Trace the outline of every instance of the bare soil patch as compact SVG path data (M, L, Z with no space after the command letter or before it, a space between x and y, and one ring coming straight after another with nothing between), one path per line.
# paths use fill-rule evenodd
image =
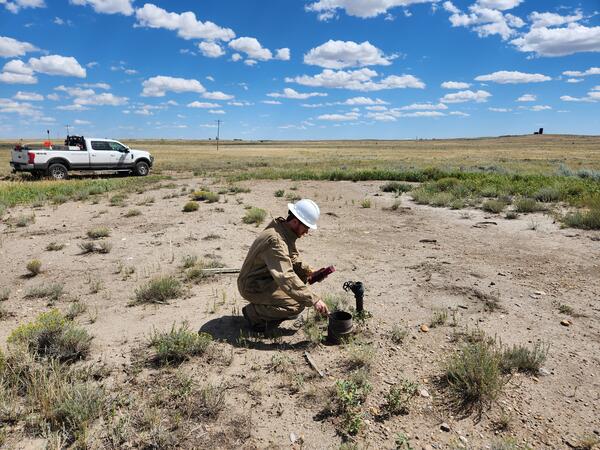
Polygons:
M362 281L366 287L365 306L372 314L357 339L373 348L375 355L368 375L372 390L361 407L365 426L352 440L362 447L395 448L400 434L409 439L413 448L484 448L494 442L514 440L536 449L566 448L600 432L600 246L599 233L562 228L540 212L513 220L479 210L460 211L416 205L403 193L400 206L393 210L394 193L380 193L381 182L257 181L238 183L251 191L221 195L218 203L200 202L197 211L183 212L191 192L205 186L216 192L228 186L209 179L176 179L173 187L128 195L122 206L112 206L108 195L97 204L86 201L34 208L12 208L7 217L35 213L35 222L24 227L11 226L8 219L0 224L0 290L7 299L0 302L0 344L4 350L11 331L49 309L49 303L66 314L75 302L86 306L74 320L93 336L90 360L105 365L107 373L101 383L111 395L127 393L130 403L120 402L119 415L127 416L129 432L117 435L113 424L108 442L102 425L91 426L89 445L93 448L145 447L160 437L162 447L203 448L338 448L342 442L339 417L325 414L329 393L338 381L350 377L348 346L312 346L298 324L285 323L281 334L269 337L250 335L239 312L245 303L237 293L235 275L217 275L189 281L182 266L189 255L227 267L240 267L251 242L265 225L244 224L245 207L263 208L269 218L285 215L287 199L273 195L278 189L316 200L322 211L319 229L297 243L305 260L317 268L333 264L337 271L314 289L321 294L335 294L352 303L352 296L342 291L343 281ZM439 380L448 357L460 348L463 335L479 329L507 346L548 343L550 347L542 372L533 375L513 373L498 401L477 420L474 415L455 414L447 405ZM143 362L152 329L167 330L184 322L217 340L209 355L191 358L180 366L159 368ZM158 304L135 304L136 290L157 277L174 275L182 282L182 295ZM412 399L407 414L383 415L389 389L405 380L418 384L418 395ZM2 424L8 449L35 438L20 424ZM110 242L109 252L82 252L80 244L91 241L89 230L108 228L109 234L92 242ZM38 298L26 295L34 288L63 284L61 296ZM320 378L308 364L303 352L308 351L327 376ZM37 276L29 278L26 265L36 258L43 263ZM447 311L448 319L424 331L439 311ZM222 401L205 393L207 383L221 388ZM393 339L399 328L407 333L403 339ZM126 214L134 206L141 214ZM46 250L51 242L57 244L55 250ZM360 204L369 198L370 208Z

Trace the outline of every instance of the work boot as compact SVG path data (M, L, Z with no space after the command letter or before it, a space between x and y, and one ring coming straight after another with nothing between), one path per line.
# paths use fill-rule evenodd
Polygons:
M251 321L248 314L247 309L250 305L247 305L242 308L242 313L248 324L250 329L255 332L259 332L263 333L264 332L273 330L279 327L283 320L271 320L269 321L265 320L255 323Z

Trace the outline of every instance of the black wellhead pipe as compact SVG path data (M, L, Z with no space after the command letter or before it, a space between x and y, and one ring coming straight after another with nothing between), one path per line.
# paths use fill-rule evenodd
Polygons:
M363 302L364 292L365 290L362 282L348 281L344 283L343 288L346 291L352 291L355 297L356 307L356 313L362 313L364 309Z

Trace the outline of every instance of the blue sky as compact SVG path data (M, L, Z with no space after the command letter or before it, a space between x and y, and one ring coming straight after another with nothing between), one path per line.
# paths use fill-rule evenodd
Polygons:
M109 0L0 0L0 138L41 137L49 128L53 137L65 136L67 123L72 133L117 138L215 138L217 120L221 120L222 139L395 139L469 137L530 133L541 126L549 133L600 134L600 2L591 0L579 2L511 0L236 0L169 1Z

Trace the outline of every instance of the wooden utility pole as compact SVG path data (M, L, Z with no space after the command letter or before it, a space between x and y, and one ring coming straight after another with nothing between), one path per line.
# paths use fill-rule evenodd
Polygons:
M216 120L218 129L217 130L217 135L216 139L217 143L217 152L219 149L220 131L220 126L221 120Z

